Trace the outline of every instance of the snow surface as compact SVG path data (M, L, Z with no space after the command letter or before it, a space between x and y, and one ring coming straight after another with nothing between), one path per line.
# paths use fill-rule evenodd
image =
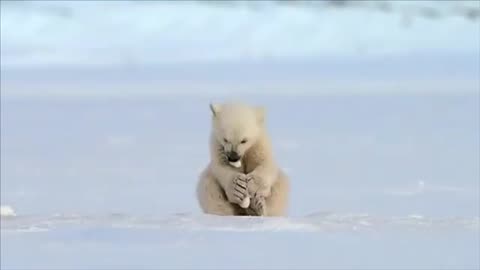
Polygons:
M248 97L249 101L267 106L269 125L279 161L292 178L292 195L288 218L272 218L213 217L201 214L195 199L195 186L199 172L206 164L209 119L208 99L179 97L145 100L2 100L1 203L14 207L17 217L1 217L1 269L47 268L52 269L173 268L260 269L320 269L475 269L479 267L479 140L478 95L456 96L411 96L395 97L374 95L342 97Z
M349 8L314 7L303 4L297 8L265 2L265 6L223 6L219 3L182 5L148 2L83 3L75 2L1 2L1 96L0 269L443 269L480 269L480 106L479 19L460 17L466 6L479 10L479 2L392 2L393 12L373 11L376 1L367 1ZM287 218L216 217L202 214L194 196L198 175L208 161L209 102L237 98L267 107L267 121L278 161L291 178L291 199Z

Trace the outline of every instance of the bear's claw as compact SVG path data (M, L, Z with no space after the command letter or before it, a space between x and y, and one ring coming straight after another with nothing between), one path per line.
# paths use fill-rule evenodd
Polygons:
M250 199L248 196L247 184L247 180L245 175L238 175L233 181L233 194L235 198L237 204L243 208L248 208L250 205Z

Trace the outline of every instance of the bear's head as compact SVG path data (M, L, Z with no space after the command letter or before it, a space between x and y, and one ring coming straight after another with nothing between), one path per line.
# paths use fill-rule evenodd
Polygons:
M249 149L251 147L256 144L263 131L264 127L265 110L261 107L254 107L239 103L227 103L223 104L210 104L210 108L212 113L212 122L213 134L219 145L221 145L226 158L231 165L236 167L240 167L242 158Z

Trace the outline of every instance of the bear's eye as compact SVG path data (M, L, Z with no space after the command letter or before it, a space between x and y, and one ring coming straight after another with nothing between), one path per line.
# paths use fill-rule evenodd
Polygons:
M222 140L226 143L228 143L228 140L225 138Z
M241 142L241 144L245 144L247 141L247 139L243 139Z

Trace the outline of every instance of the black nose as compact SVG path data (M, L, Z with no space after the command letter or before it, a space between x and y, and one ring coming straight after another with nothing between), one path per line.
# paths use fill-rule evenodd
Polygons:
M227 153L227 157L229 162L236 162L241 159L240 158L240 157L237 152L232 151Z

